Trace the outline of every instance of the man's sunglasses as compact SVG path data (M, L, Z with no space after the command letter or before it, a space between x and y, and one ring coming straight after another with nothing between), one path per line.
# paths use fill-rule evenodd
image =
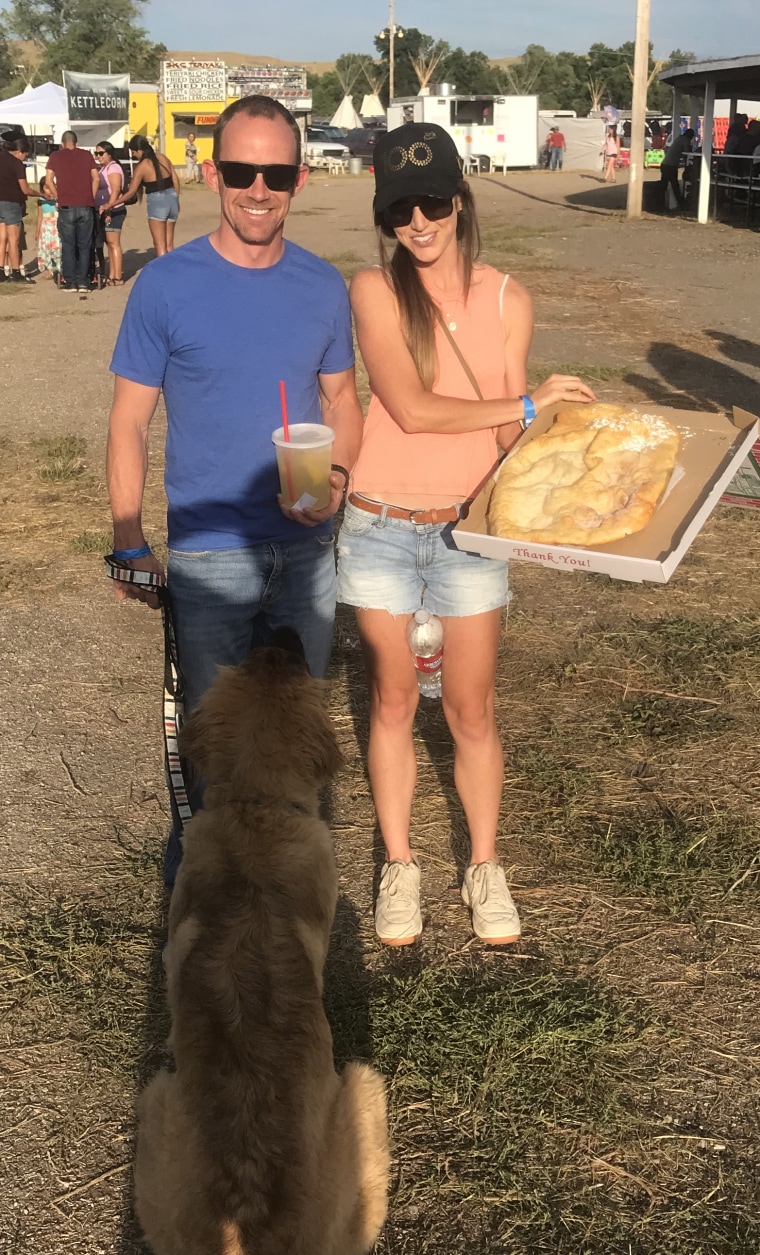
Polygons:
M393 203L381 213L381 218L384 224L392 230L408 226L411 222L414 212L418 208L424 217L429 221L438 221L449 217L453 211L453 198L444 199L428 195L421 195L405 198Z
M249 189L259 174L263 175L265 184L269 190L279 192L290 192L294 190L300 169L299 165L279 164L267 164L261 165L243 162L229 161L219 161L215 163L227 188L239 190Z

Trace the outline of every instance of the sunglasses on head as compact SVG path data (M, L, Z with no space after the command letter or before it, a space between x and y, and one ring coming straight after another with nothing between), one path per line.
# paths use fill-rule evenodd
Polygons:
M281 164L256 164L232 161L219 161L215 163L227 188L239 190L248 189L254 182L258 175L262 174L265 184L270 191L290 192L294 190L300 169L299 165Z
M449 217L453 211L453 198L444 199L428 195L421 195L408 197L395 202L382 212L381 218L384 224L392 230L408 226L411 222L414 212L418 208L424 217L429 221L438 221Z

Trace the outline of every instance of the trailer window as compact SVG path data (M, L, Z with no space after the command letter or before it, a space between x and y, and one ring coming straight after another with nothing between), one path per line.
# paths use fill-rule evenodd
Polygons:
M452 102L452 124L459 126L493 126L494 110L493 99L484 98L469 100L456 100Z

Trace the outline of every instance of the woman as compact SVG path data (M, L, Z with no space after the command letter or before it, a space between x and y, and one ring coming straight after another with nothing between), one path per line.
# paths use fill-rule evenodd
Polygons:
M123 256L121 242L121 232L127 212L125 207L117 204L124 189L125 179L123 168L116 159L115 149L109 141L100 141L93 152L99 167L99 186L95 197L96 223L94 244L100 276L100 286L123 286ZM104 250L107 246L108 252L108 279L106 273Z
M10 281L16 283L34 284L34 280L25 275L21 270L22 252L22 227L27 198L36 198L39 194L28 186L24 161L30 150L29 141L24 137L12 131L0 137L0 282ZM10 265L10 276L6 277L4 266L7 252Z
M400 946L420 935L419 868L410 850L409 824L417 770L411 729L419 697L416 673L405 635L410 618L422 603L444 623L443 710L455 743L455 782L468 823L472 854L461 891L479 937L494 944L517 940L521 926L495 851L504 762L494 717L494 682L503 607L509 598L506 563L459 552L448 535L462 505L519 435L522 422L540 407L559 401L591 401L593 393L576 377L554 375L527 397L526 364L532 333L532 307L527 291L477 260L479 236L472 195L462 176L454 142L439 125L410 123L379 138L374 154L376 186L374 214L381 244L382 266L359 272L350 288L358 339L373 392L339 540L339 599L355 607L370 689L369 775L386 854L375 912L376 931L383 942ZM386 256L386 239L397 241L392 258Z
M147 216L156 255L160 257L173 250L175 225L179 212L179 182L175 169L165 154L156 151L143 136L133 136L128 145L132 156L140 158L128 188L115 203L117 207L129 201L142 189L146 193Z
M616 165L620 155L620 145L616 126L611 125L606 128L604 144L599 154L603 156L604 173L604 181L616 183Z

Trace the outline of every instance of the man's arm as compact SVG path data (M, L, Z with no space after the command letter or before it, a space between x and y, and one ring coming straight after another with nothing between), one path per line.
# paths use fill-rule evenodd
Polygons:
M100 185L100 173L98 167L93 167L91 170L92 190L93 198L96 196Z
M350 472L358 456L363 432L363 416L356 390L354 366L334 374L320 374L318 378L323 422L336 433L332 449L332 462ZM308 509L303 511L283 510L287 516L307 526L313 526L333 516L340 507L346 486L345 477L339 472L333 472L330 477L331 497L329 504L321 510Z
M45 170L43 191L47 199L57 200L57 184L54 172L49 163Z
M107 482L112 512L115 549L141 548L146 544L141 519L144 489L148 466L148 433L160 393L160 388L146 386L116 375L113 400L109 423L106 465ZM114 591L118 600L129 598L141 600L154 607L158 605L156 596L143 591L130 584L115 582ZM147 558L133 560L129 565L134 569L150 571L163 575L163 566L150 554Z

